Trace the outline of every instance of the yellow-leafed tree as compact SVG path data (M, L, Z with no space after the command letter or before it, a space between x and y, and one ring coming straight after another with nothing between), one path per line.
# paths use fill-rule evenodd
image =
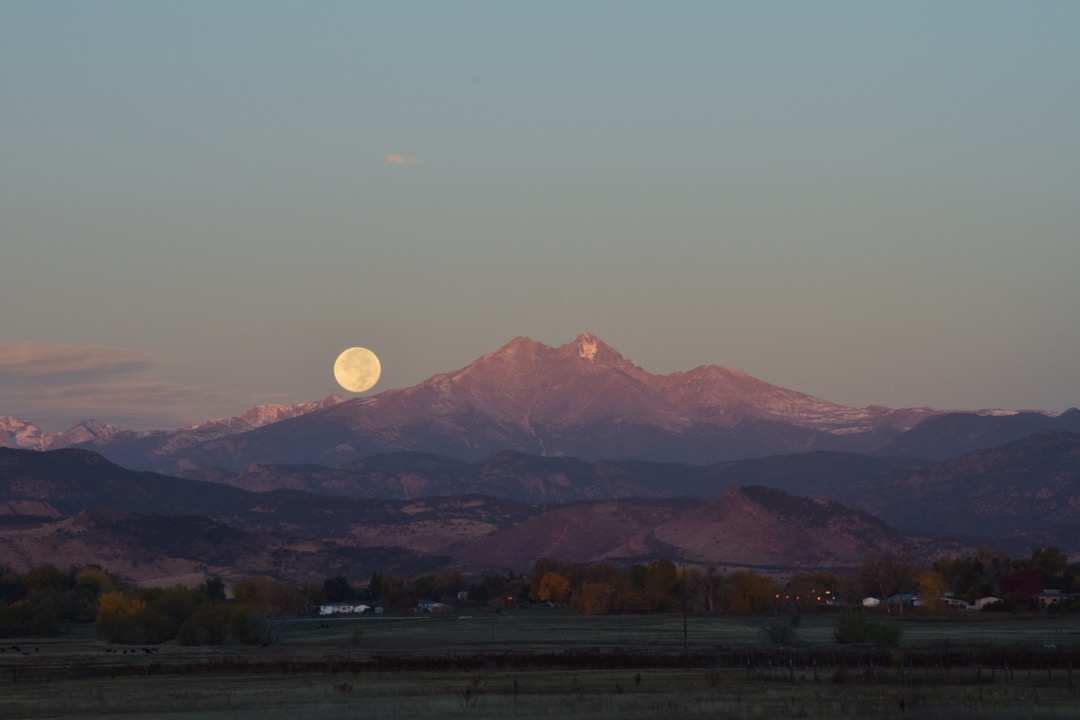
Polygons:
M538 595L539 600L546 602L559 603L564 603L569 596L570 586L569 580L561 574L549 571L544 574L541 580Z
M944 596L948 589L946 581L941 573L932 570L922 571L916 583L922 611L932 613L940 612L944 607Z
M137 598L129 598L121 591L103 593L99 599L99 607L97 619L99 624L110 616L116 616L127 618L134 616L146 606L145 602Z

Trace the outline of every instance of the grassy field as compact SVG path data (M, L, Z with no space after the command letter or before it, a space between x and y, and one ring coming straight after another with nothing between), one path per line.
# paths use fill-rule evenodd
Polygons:
M971 615L904 619L902 644L896 649L840 648L831 639L836 617L804 616L798 626L799 646L779 649L763 641L760 627L776 618L689 617L685 649L682 616L586 617L543 608L514 612L445 617L306 619L291 621L280 643L270 647L188 648L167 644L154 649L109 647L94 638L90 627L58 640L0 641L0 718L258 718L262 720L360 718L746 718L806 717L859 718L1069 718L1080 716L1080 693L1073 685L1071 662L1077 656L1076 684L1080 684L1080 618Z

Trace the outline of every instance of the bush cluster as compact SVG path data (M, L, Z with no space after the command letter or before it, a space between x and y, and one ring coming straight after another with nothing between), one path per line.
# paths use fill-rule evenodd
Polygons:
M903 632L898 624L874 620L861 613L844 613L838 619L837 626L834 632L834 637L837 643L844 644L873 644L881 646L893 646L898 644Z

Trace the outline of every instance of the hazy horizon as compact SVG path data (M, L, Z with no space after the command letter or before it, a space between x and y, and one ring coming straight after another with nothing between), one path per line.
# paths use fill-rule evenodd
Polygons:
M172 427L237 414L256 404L312 401L336 392L332 362L347 346L368 346L383 362L377 393L459 368L519 335L557 346L590 331L648 372L664 374L710 364L737 368L770 383L852 406L1037 409L1059 412L1080 405L1080 284L1074 279L1080 266L1080 4L1061 2L756 3L272 2L9 2L0 3L0 305L0 411L57 431L89 418L138 429Z

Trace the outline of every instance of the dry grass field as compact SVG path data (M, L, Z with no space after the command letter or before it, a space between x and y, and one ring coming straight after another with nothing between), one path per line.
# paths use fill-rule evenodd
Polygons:
M817 616L801 619L798 646L780 649L762 640L762 618L688 618L685 651L681 616L586 617L549 609L457 617L302 619L292 621L281 642L272 647L185 648L169 644L147 649L106 646L87 627L59 640L0 641L0 718L257 718L261 720L372 718L738 718L819 717L842 718L1076 718L1080 711L1080 617L959 616L904 619L904 636L898 649L842 648L831 641L835 617Z

